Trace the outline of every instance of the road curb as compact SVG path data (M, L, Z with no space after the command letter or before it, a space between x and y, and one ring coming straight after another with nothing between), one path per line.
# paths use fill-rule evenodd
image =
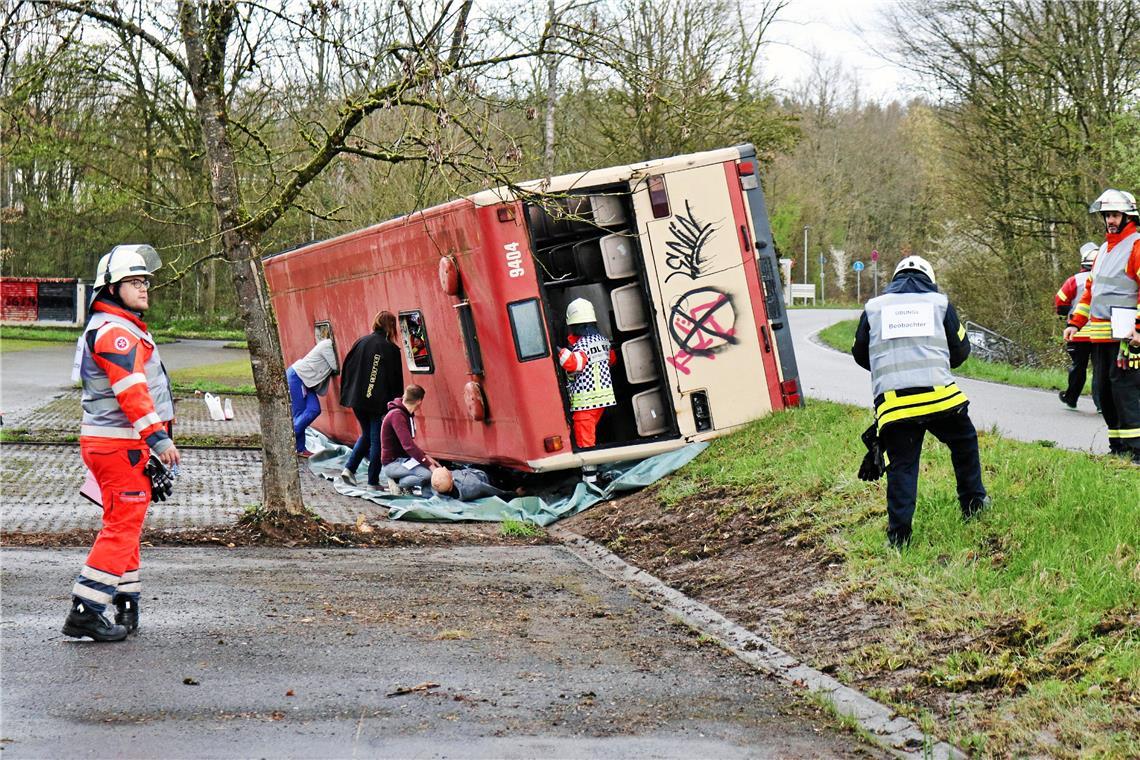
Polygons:
M706 605L690 598L648 573L626 562L602 546L564 527L554 526L547 531L581 561L613 580L635 586L693 628L714 639L741 660L797 689L805 689L827 701L839 715L854 719L877 744L901 757L941 760L965 760L968 756L948 743L933 740L911 721L884 705L797 660L766 639L733 622Z

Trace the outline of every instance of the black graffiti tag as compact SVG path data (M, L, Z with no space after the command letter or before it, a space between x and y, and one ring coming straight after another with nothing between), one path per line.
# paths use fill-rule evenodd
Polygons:
M666 242L666 247L669 252L666 257L666 265L674 271L665 278L665 282L677 275L685 275L694 280L701 276L701 267L705 262L702 258L702 249L716 229L712 223L702 223L693 214L687 199L685 205L687 216L675 215L669 225L669 231L675 238Z
M680 348L679 355L712 357L715 351L727 345L740 343L734 331L735 314L731 297L712 287L704 287L690 290L679 298L672 307L669 322L670 332ZM681 360L669 359L677 367L679 361L688 362L683 356Z

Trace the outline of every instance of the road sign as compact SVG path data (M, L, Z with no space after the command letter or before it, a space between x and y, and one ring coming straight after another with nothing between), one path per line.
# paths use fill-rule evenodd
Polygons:
M871 252L871 258L872 262L877 262L879 258L879 253L876 249Z
M864 262L856 260L853 264L853 271L857 272L861 272L864 268Z

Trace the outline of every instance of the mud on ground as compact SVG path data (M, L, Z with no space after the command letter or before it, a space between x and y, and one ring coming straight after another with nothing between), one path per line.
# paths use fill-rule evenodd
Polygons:
M970 690L954 694L923 681L927 670L912 666L913 651L906 652L894 635L903 628L903 612L893 605L869 597L866 589L853 586L843 571L842 560L820 545L805 544L800 536L780 533L765 511L742 508L720 521L708 519L718 504L746 503L748 496L726 492L706 494L666 510L651 487L622 500L601 504L562 523L566 527L608 547L622 558L774 642L808 664L878 698L892 702L901 713L918 717L906 704L925 707L944 720L968 704L983 709L1007 697L1007 693L975 683ZM972 643L957 635L940 637L932 632L915 644L926 665L941 660L951 651L961 651Z

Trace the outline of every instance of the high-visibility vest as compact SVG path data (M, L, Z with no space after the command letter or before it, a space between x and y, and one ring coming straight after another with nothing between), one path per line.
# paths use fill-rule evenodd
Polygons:
M174 419L174 407L169 381L153 338L134 323L115 314L98 311L91 316L84 334L81 338L82 355L79 374L82 381L82 436L136 440L140 439L139 433L122 409L106 373L96 365L90 351L88 336L96 336L102 327L111 324L126 330L140 341L140 347L149 350L144 366L145 381L154 409L154 414L160 422L168 422ZM145 427L153 421L138 420Z
M582 370L571 375L570 384L570 401L572 411L580 411L617 405L609 361L611 346L609 340L597 333L582 337L574 345L572 351L585 354L587 361Z
M866 311L870 330L869 349L873 390L876 400L876 416L879 429L892 422L945 412L967 403L967 399L954 382L950 370L950 356L944 325L949 300L943 293L927 293L888 293L867 302ZM922 322L927 333L887 338L883 334L890 332L885 321L900 319L899 312L913 305L923 316ZM900 390L925 389L918 393L899 395Z
M1075 294L1070 306L1068 314L1071 316L1077 304L1081 302L1089 280L1090 271L1082 271L1074 275L1075 290Z
M1107 251L1107 243L1103 244L1092 271L1092 291L1090 305L1090 317L1099 321L1111 321L1111 307L1137 308L1138 286L1136 281L1126 275L1126 265L1136 242L1140 240L1140 232L1133 232Z

